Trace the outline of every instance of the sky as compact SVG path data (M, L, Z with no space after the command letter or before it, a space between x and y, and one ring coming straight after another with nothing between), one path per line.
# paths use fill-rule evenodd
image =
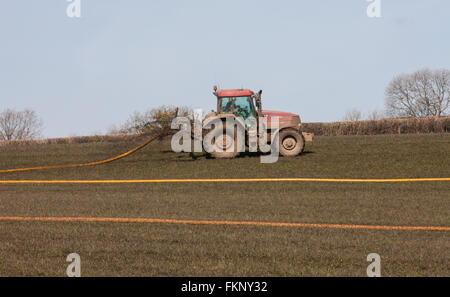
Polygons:
M299 114L303 122L333 121L342 119L346 111L355 108L365 113L384 108L384 90L394 76L426 68L435 69L450 68L450 0L381 0L381 18L369 18L366 11L371 2L364 0L291 0L189 0L80 0L81 17L69 17L65 11L71 3L66 0L0 0L0 112L7 108L18 110L33 109L44 121L44 137L60 137L106 133L113 125L120 125L135 111L143 111L163 105L187 106L208 111L216 107L216 99L212 93L213 84L223 88L246 88L263 91L263 109L287 111Z

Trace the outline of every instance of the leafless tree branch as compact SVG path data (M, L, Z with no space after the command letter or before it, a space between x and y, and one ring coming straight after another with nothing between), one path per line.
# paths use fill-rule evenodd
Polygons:
M34 111L27 109L23 111L18 111L7 109L0 114L0 140L26 140L33 139L41 137L42 130L43 126L42 120L38 118L38 117Z
M385 92L386 96L385 103L387 112L390 116L397 117L439 116L448 114L449 109L450 91L450 71L445 69L439 70L433 70L423 69L411 74L406 74L400 75L394 78L387 87Z

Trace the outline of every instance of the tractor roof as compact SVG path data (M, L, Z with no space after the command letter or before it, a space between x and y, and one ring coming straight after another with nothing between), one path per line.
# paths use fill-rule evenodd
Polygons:
M249 96L253 95L253 92L251 90L245 89L231 89L227 90L219 90L216 92L216 96L221 97L232 97L245 96Z

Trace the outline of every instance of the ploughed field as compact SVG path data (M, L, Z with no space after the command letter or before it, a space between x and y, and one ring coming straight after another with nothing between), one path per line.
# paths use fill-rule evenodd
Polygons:
M368 253L378 253L381 257L381 275L386 276L450 276L450 231L377 230L227 225L199 225L148 223L0 221L0 276L66 276L67 255L75 252L81 256L81 276L366 276L367 260ZM435 182L391 183L261 182L126 184L0 184L0 216L39 217L102 217L212 220L403 226L450 226L450 181ZM188 153L173 153L168 140L158 141L130 156L112 163L94 167L72 168L16 173L0 173L0 180L143 179L294 177L337 178L397 178L450 177L450 134L445 134L316 137L314 143L307 143L304 155L292 158L279 158L278 163L260 164L260 156L247 154L232 160L213 160L197 152L195 161ZM41 144L0 146L0 169L66 164L102 160L126 151L145 139L132 142L97 142L78 144Z

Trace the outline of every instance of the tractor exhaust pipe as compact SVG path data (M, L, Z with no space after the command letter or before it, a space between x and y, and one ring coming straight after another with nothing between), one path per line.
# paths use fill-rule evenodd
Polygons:
M254 96L258 111L258 115L261 116L262 116L262 103L261 98L262 94L262 90L259 90L257 94L255 95Z

